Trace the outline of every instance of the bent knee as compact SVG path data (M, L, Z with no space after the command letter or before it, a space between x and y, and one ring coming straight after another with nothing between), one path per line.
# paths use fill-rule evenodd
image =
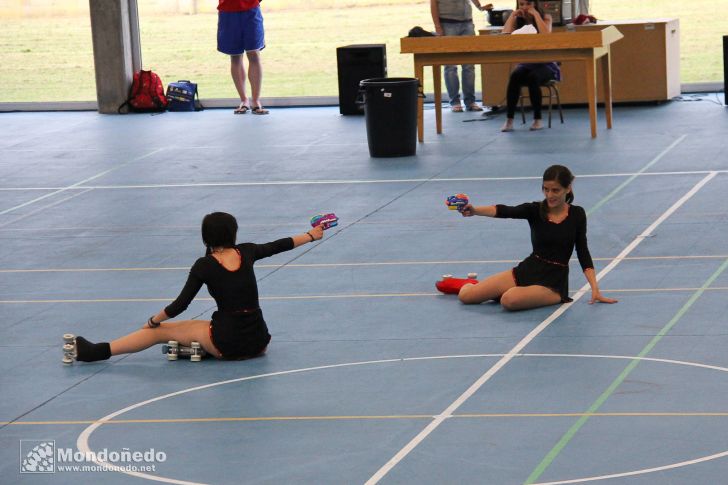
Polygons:
M464 304L473 304L481 302L477 300L473 294L472 289L475 285L471 284L467 284L462 287L458 293L458 300Z
M512 292L506 291L501 297L500 302L501 306L506 310L511 311L515 311L520 309L519 300Z

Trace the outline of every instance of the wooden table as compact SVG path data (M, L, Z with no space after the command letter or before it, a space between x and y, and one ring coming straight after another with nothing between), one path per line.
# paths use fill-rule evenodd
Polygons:
M401 38L401 52L414 54L415 77L424 83L424 66L432 66L435 98L436 125L437 133L442 134L441 66L446 65L567 61L579 61L583 63L589 110L591 133L592 138L597 137L597 61L601 61L606 124L609 130L612 126L612 113L610 45L624 36L613 26L597 31L520 35L456 36L437 37ZM418 138L421 143L424 139L423 112L424 101L421 97L418 101Z

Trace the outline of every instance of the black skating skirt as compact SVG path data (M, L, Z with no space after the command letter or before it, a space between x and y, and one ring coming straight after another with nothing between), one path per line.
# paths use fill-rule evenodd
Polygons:
M554 291L560 295L562 303L572 301L568 294L569 293L568 282L569 270L568 265L563 265L559 263L548 261L541 258L537 254L532 254L517 265L513 270L513 275L517 286L525 286L538 285L546 287Z
M215 311L212 316L211 327L211 336L213 343L225 360L237 360L255 357L264 353L271 338L261 310L256 310L232 312Z

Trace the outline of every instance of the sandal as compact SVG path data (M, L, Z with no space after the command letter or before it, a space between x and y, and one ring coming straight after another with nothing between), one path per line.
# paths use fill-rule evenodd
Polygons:
M463 111L463 110L462 106L458 104L459 105L452 105L451 107L451 111L457 113L462 113Z
M252 108L251 113L257 115L265 115L269 114L269 110L262 108L264 107L257 106L259 107Z
M251 108L243 103L241 103L238 108L234 110L234 114L246 114Z
M476 103L472 103L467 107L467 111L472 112L478 112L483 111L483 108Z

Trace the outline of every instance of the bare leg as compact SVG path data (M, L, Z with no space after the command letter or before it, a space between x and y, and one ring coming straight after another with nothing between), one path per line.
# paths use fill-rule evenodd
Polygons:
M507 118L504 124L501 129L502 132L508 132L513 131L513 127L514 119L512 118Z
M242 55L230 56L231 64L231 76L241 101L241 106L244 105L248 106L248 98L246 94L246 73Z
M499 298L508 290L515 287L515 282L512 274L512 270L507 270L491 276L475 284L466 284L460 290L458 297L461 302L467 304L478 304L490 300Z
M259 50L254 50L250 51L246 51L249 63L248 70L248 78L250 82L252 95L252 107L262 107L260 99L262 80L262 65Z
M521 287L514 287L504 292L501 298L501 305L506 309L512 311L530 309L545 306L553 305L561 303L561 296L553 290L543 286L536 285Z
M112 355L137 352L158 344L165 343L171 340L178 341L181 345L189 346L193 340L199 342L204 350L215 357L221 357L211 340L209 333L210 320L187 320L176 322L166 322L155 328L143 328L115 340L110 343Z

